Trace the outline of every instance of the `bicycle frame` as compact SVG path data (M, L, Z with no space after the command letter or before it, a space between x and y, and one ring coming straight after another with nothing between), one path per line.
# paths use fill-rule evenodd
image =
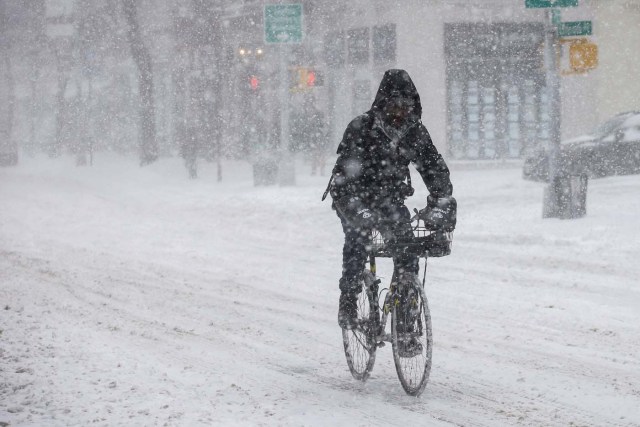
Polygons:
M379 299L379 293L378 284L382 282L376 277L376 257L372 252L369 256L369 269L373 277L365 276L365 283L373 294L375 303L381 315L378 321L377 330L374 339L379 347L383 346L385 342L391 342L391 333L385 333L386 325L393 305L400 305L401 301L398 292L399 284L395 270L394 271L389 289L386 293L383 306L380 308ZM426 276L426 270L427 266L426 261L427 257L425 257L425 275L423 278L422 287L424 287ZM372 283L366 283L368 280Z

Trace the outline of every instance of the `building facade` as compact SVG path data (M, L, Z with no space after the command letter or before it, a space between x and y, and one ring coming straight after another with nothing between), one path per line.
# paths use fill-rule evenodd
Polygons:
M333 120L333 138L339 140L341 131L352 116L368 109L384 70L393 67L407 69L421 94L423 105L423 120L440 151L449 159L473 160L518 159L550 142L550 94L546 84L544 52L545 24L551 20L550 9L526 9L524 0L413 0L397 3L358 0L327 19L331 22L324 37L325 59L332 90L328 95ZM559 58L561 106L561 137L566 138L588 132L595 124L618 112L640 109L640 84L635 77L640 69L634 50L640 40L640 2L636 0L579 0L577 7L560 9L560 21L592 21L592 33L584 39L598 47L597 67L586 72L577 73L568 68L569 45L580 37L562 38Z

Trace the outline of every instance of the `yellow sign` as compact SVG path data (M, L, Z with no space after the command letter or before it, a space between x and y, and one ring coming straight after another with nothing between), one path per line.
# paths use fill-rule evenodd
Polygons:
M598 46L586 38L578 39L559 39L563 46L563 56L567 59L561 60L561 75L583 74L597 67L598 63Z
M598 61L598 48L596 44L588 42L584 42L580 43L574 43L569 46L569 58L571 69L577 72L584 72L596 68Z

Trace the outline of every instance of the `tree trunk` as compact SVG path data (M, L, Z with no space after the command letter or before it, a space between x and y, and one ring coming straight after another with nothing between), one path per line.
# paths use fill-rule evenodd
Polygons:
M138 69L139 89L139 93L141 110L140 164L145 165L154 162L158 156L158 146L156 138L154 92L153 74L151 56L143 41L138 19L136 0L122 0L122 4L126 21L128 25L128 37L133 58Z
M13 139L12 134L15 104L15 85L12 68L11 57L11 49L6 32L7 17L5 7L5 2L0 1L0 37L4 40L0 45L0 80L2 83L0 86L0 119L0 165L16 165L18 161L18 150L16 141Z
M56 95L56 107L55 111L56 119L55 140L49 151L49 157L56 157L61 155L65 142L63 135L65 123L67 120L67 112L65 96L67 85L69 79L63 71L58 70L58 83Z
M214 89L213 93L215 94L213 108L214 112L212 120L213 121L215 152L217 163L217 182L222 181L222 165L221 161L222 151L222 143L223 137L222 130L224 126L222 113L225 107L224 98L222 97L224 81L230 81L229 70L232 66L227 63L225 50L226 44L223 38L221 12L217 10L213 16L213 37L214 55L217 71L214 78Z
M224 109L223 82L231 81L227 75L230 65L225 63L226 50L223 35L221 12L218 2L213 2L209 0L193 0L194 13L196 18L194 27L197 33L198 46L201 55L204 55L204 62L210 67L215 64L214 72L210 74L204 71L204 85L200 100L202 107L200 113L202 118L200 122L203 127L204 141L206 145L206 153L208 159L216 158L217 168L217 180L222 181L222 167L221 163L222 147L222 131L223 127L222 113Z

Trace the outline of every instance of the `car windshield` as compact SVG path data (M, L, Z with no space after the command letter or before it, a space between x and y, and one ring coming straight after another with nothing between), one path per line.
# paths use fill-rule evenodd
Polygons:
M621 115L616 117L615 117L600 125L593 130L591 134L596 136L600 138L604 137L608 135L614 131L614 129L618 128L630 115Z

